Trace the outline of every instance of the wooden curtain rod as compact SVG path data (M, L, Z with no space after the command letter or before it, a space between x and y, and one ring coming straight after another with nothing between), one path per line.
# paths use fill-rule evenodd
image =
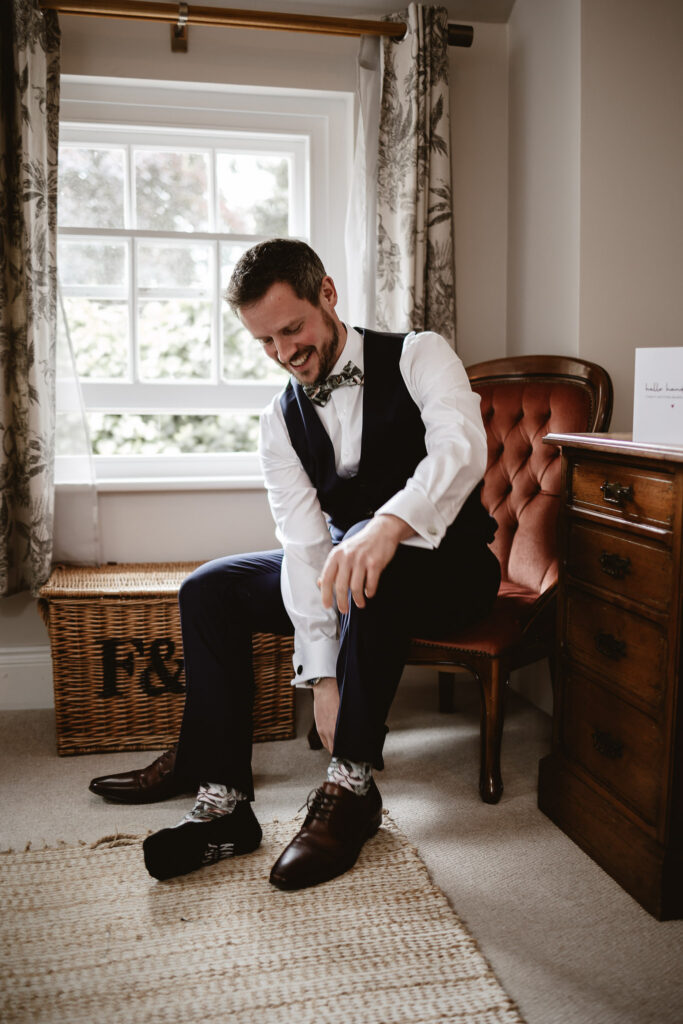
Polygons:
M67 14L167 22L173 24L225 26L279 30L348 36L374 35L401 38L408 27L402 22L395 22L225 9L177 3L154 3L143 0L40 0L41 7ZM473 26L448 24L448 45L470 47L473 39Z

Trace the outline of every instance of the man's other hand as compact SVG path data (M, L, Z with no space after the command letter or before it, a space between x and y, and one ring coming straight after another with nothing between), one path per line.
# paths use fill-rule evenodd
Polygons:
M335 598L339 612L345 614L349 609L348 594L350 590L354 603L360 608L365 607L366 599L372 598L376 592L381 573L393 557L400 542L416 533L404 520L392 515L379 515L371 520L357 533L339 543L329 554L323 567L319 583L323 606L331 609Z

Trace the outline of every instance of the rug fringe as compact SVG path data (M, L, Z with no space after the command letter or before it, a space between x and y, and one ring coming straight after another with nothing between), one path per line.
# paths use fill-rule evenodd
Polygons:
M26 853L51 852L67 848L86 847L91 850L99 848L114 848L134 845L151 833L149 829L146 833L138 834L117 832L102 837L90 843L82 839L68 841L60 839L53 845L44 842L42 846L36 846L32 840L28 840L23 850L19 852ZM11 855L18 852L15 848L9 847L0 850L0 855Z
M100 847L113 848L134 845L145 837L144 835L129 833L121 833L118 832L102 837L90 844L89 848L93 850Z

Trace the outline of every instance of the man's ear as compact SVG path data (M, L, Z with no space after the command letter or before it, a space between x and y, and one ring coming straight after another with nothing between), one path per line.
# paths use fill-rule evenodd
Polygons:
M320 300L321 304L331 311L335 308L338 300L338 294L332 278L326 275L321 283L320 294Z

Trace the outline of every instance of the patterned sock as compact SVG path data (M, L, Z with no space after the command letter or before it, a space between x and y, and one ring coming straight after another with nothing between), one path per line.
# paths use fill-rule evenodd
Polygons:
M327 781L335 783L351 791L359 796L364 796L368 792L372 779L372 764L365 762L356 762L333 756L327 770Z
M200 785L194 806L176 827L183 825L189 822L204 823L234 812L239 802L248 799L245 795L239 791L221 784L213 783L207 783Z

